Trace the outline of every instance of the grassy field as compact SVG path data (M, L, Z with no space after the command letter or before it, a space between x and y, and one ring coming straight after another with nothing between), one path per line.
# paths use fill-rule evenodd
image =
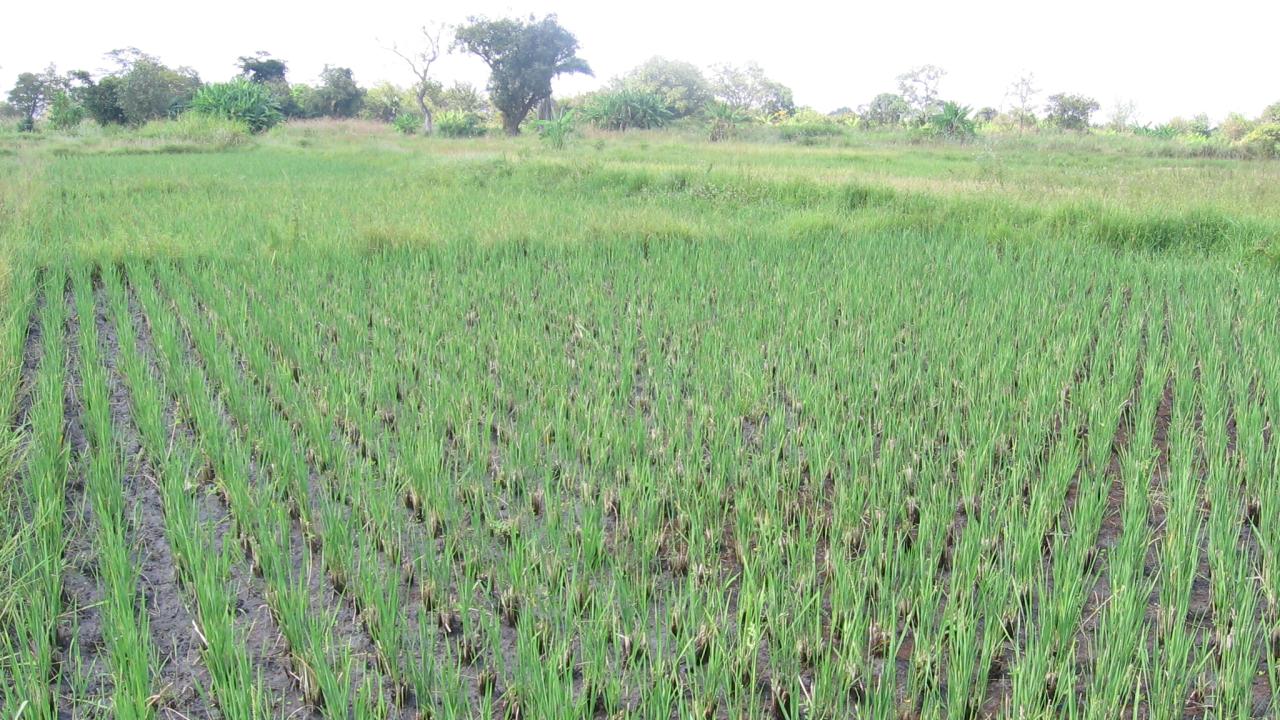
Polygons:
M398 137L378 126L304 123L251 140L172 135L0 141L0 407L0 716L30 718L1092 718L1272 717L1280 679L1280 455L1271 422L1280 415L1280 164L1191 158L1105 138L1000 138L963 146L912 145L886 136L814 146L764 142L709 145L672 135L588 136L555 153L530 138L451 141Z

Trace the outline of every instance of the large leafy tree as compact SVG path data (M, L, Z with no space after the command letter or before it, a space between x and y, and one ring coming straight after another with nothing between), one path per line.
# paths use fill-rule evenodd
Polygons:
M713 98L710 84L700 69L691 63L654 56L613 82L615 89L641 90L660 96L672 118L680 118L699 113Z
M579 45L575 36L559 24L554 13L539 20L531 16L526 20L508 18L493 20L474 16L454 33L457 47L480 58L490 67L489 93L493 104L502 116L504 130L510 135L518 134L522 122L532 109L551 96L551 81L558 75L572 73L592 74L589 65L576 55Z
M100 125L121 124L126 123L126 118L120 105L119 96L122 82L119 76L109 75L95 81L88 71L78 70L68 74L71 96L84 108L90 117Z
M742 112L769 116L780 113L790 115L795 109L792 91L782 83L768 78L762 68L753 62L745 66L721 65L715 67L712 86L716 99L721 103Z
M323 116L338 118L351 118L356 116L363 107L366 91L358 86L350 68L326 66L322 72L320 84L306 95L305 101L307 114L312 117Z
M902 124L909 115L911 108L901 96L893 93L880 93L869 104L860 109L860 117L865 124L870 127L890 127Z
M253 55L240 57L237 62L243 77L254 83L265 85L273 83L286 81L287 65L285 61L273 57L264 51L259 51Z
M115 74L120 80L115 90L119 109L129 124L141 124L151 120L171 116L185 108L201 85L200 79L194 70L184 67L173 69L168 67L155 57L141 52L135 48L114 51L108 54L118 65L119 69Z
M42 114L55 93L59 88L56 73L52 68L48 72L42 73L23 72L19 75L14 86L8 93L8 102L21 117L24 129L32 129L36 118Z
M1096 100L1085 96L1061 93L1050 96L1046 108L1046 120L1051 124L1061 129L1083 131L1089 128L1091 115L1099 110L1099 104Z

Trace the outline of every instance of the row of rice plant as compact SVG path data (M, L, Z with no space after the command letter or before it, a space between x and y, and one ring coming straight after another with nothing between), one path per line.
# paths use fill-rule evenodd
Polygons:
M311 259L273 268L205 263L166 267L156 274L172 305L148 308L178 316L237 429L258 440L228 465L262 467L262 479L324 553L326 569L361 613L390 684L412 690L413 703L458 708L471 696L505 712L731 713L834 716L905 709L927 716L993 712L1094 714L1121 705L1171 717L1199 704L1248 713L1263 664L1261 631L1217 618L1262 617L1265 601L1255 574L1266 554L1240 552L1250 498L1265 496L1231 482L1226 457L1246 442L1274 454L1255 421L1256 439L1205 449L1211 417L1243 427L1252 370L1212 348L1238 332L1243 302L1216 311L1208 299L1169 310L1164 283L1183 279L1165 268L1135 270L1101 254L1084 267L1053 269L1054 253L1029 250L1014 262L993 266L994 253L944 241L899 255L828 245L799 257L755 239L758 262L733 264L747 244L651 248L646 272L604 272L639 260L618 247L441 248L422 257ZM844 253L862 262L863 274L838 274L807 263ZM918 281L887 292L883 277L909 278L946 266L948 284ZM1213 638L1196 623L1203 596L1212 606ZM1212 362L1235 385L1205 383ZM1208 597L1191 586L1206 576L1215 583ZM318 318L280 308L322 308ZM1159 573L1143 570L1154 551Z

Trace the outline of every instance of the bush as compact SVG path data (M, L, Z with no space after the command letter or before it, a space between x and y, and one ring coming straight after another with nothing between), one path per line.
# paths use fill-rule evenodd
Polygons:
M59 91L53 98L49 108L49 121L54 128L60 131L67 131L79 126L86 116L86 111L82 106L74 102L66 92Z
M620 89L598 93L583 108L583 118L600 129L624 131L630 129L650 129L664 127L672 119L672 112L667 108L665 99L658 93L642 89L625 87Z
M1254 128L1257 124L1238 113L1231 113L1222 122L1219 127L1219 133L1231 142L1238 142L1244 139Z
M483 118L474 112L446 111L438 114L435 119L436 129L441 136L453 138L480 137L487 133Z
M1261 124L1251 130L1240 143L1247 153L1255 157L1268 158L1280 158L1280 122Z
M402 113L395 116L392 122L394 128L401 133L407 135L414 135L422 125L421 119L413 115Z
M561 150L566 146L568 139L573 133L575 129L575 114L574 110L569 110L555 119L537 121L536 127L539 137L550 147L557 150Z
M970 118L971 108L952 102L946 102L939 111L928 118L927 129L936 137L964 141L974 138L976 134L976 128L974 120Z
M751 121L751 116L745 111L735 106L725 103L713 102L708 104L705 112L709 127L709 140L714 143L729 139L737 134L740 126Z
M199 90L193 99L191 109L198 114L226 119L243 123L254 133L265 131L278 123L284 118L273 95L266 86L240 78L229 82L212 84Z

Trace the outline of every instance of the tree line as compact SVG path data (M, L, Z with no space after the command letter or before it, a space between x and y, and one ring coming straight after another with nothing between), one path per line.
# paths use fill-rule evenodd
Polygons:
M1023 75L1009 85L1005 109L972 107L942 98L940 84L947 71L931 64L913 68L897 77L897 87L856 108L846 107L826 114L796 105L790 87L769 77L759 65L716 65L705 71L691 63L656 56L593 92L552 102L552 80L561 75L593 72L579 53L578 40L553 14L540 18L470 18L458 27L426 26L414 48L389 47L411 70L415 81L405 88L385 82L370 88L359 86L350 67L326 66L315 84L290 82L287 61L262 52L238 58L239 75L227 82L204 84L194 69L168 67L157 58L132 48L108 53L113 68L97 78L82 70L59 75L55 68L20 74L0 112L17 118L20 129L34 130L39 120L63 130L90 119L100 124L137 125L190 111L226 116L259 131L286 119L362 117L395 124L401 131L460 136L483 134L493 125L514 136L532 119L580 120L607 130L652 129L675 123L702 123L712 141L731 137L746 124L763 123L785 126L795 132L820 134L833 126L895 130L959 140L971 139L982 126L1024 133L1048 129L1073 132L1100 130L1233 144L1266 156L1280 155L1280 102L1270 106L1256 119L1233 113L1215 127L1205 115L1154 125L1137 125L1132 103L1118 103L1107 119L1097 120L1100 104L1090 96L1074 93L1043 94L1032 75ZM461 81L446 86L433 72L437 61L449 51L474 55L490 69L486 92Z

